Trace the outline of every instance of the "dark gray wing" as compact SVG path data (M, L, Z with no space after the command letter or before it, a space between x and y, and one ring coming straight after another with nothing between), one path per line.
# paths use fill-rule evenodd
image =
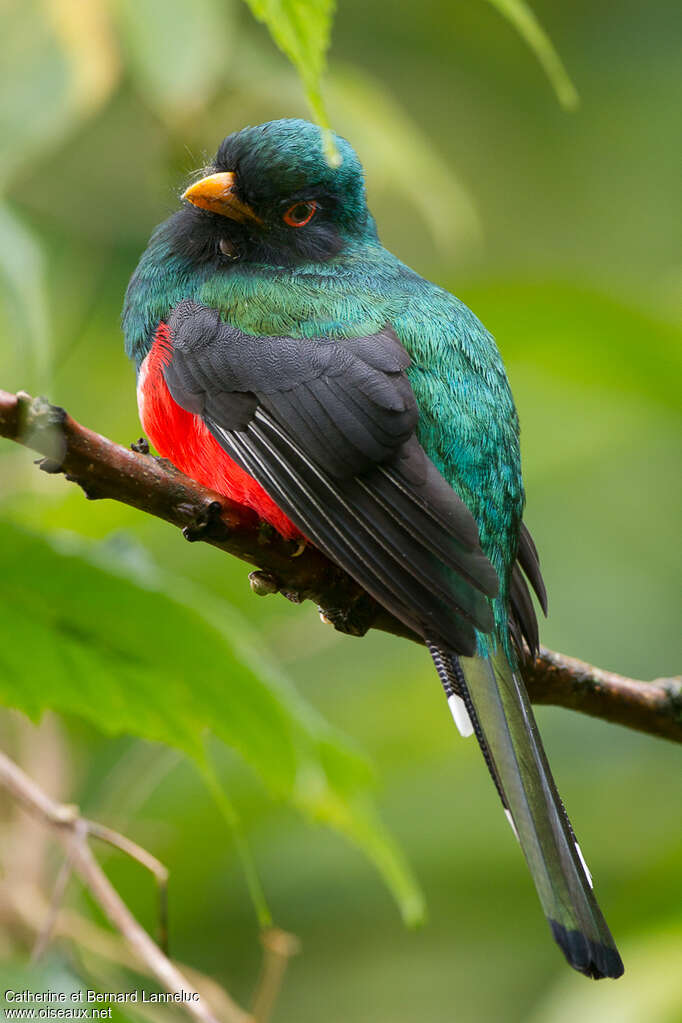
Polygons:
M544 614L547 615L547 594L541 573L537 549L530 533L523 522L520 531L517 558L512 570L510 582L510 631L518 652L523 660L524 654L524 643L530 653L534 656L539 652L539 633L537 619L531 598L528 583L533 589Z
M259 483L305 535L407 625L421 633L442 638L454 651L471 656L475 651L475 629L488 633L493 627L490 599L498 590L497 575L480 548L477 526L470 512L426 456L414 434L419 412L405 371L410 359L390 326L369 337L353 339L303 339L248 335L222 321L217 311L185 301L174 310L169 320L173 352L164 376L176 403L202 417L222 447Z

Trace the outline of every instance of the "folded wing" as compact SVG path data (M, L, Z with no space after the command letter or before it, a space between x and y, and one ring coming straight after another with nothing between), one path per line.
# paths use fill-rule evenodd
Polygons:
M303 339L249 335L222 321L217 311L183 301L169 319L173 351L164 375L172 396L180 406L202 417L212 434L236 462L257 480L301 531L407 625L422 634L441 637L456 652L471 655L476 651L475 629L487 633L494 627L490 602L499 589L496 573L480 548L477 526L470 512L427 457L414 435L419 412L405 371L410 360L390 325L371 336L351 339Z

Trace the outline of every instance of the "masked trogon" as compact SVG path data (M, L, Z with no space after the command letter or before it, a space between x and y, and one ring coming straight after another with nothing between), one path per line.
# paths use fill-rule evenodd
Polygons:
M554 936L572 967L594 978L620 976L624 967L592 891L591 879L553 780L518 667L523 649L538 650L538 628L528 583L545 610L546 597L535 546L521 519L524 505L517 415L500 355L490 334L462 301L416 274L382 246L366 202L362 167L348 142L336 136L337 163L327 162L320 128L301 120L280 120L238 131L224 139L213 161L184 192L180 208L155 230L127 289L123 318L127 352L136 364L139 411L144 429L157 450L191 478L253 509L285 537L303 539L318 547L427 643L460 732L475 734L507 816L523 850Z

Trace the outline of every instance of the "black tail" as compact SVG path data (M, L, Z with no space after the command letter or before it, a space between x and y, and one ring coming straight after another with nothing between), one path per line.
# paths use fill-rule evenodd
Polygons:
M486 658L459 658L438 644L428 644L451 707L453 696L463 702L506 813L521 845L554 937L572 967L592 978L619 977L625 968L593 893L591 878L553 780L523 683L501 651ZM455 703L452 714L462 717L461 710Z

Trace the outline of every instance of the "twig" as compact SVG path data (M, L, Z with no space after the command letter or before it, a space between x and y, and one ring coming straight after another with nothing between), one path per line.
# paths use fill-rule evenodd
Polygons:
M66 478L79 484L89 499L111 498L160 518L182 529L188 540L202 540L259 568L249 576L255 594L281 593L295 602L312 599L340 632L360 636L373 628L420 642L418 637L375 602L358 584L309 544L298 557L297 545L284 539L257 519L251 511L197 484L160 458L126 449L78 424L63 411L42 400L0 391L0 435L25 445L45 456L40 467L50 473L64 472ZM543 649L537 659L524 664L524 676L532 701L566 707L677 742L682 742L682 678L666 679L649 683L620 676Z
M71 908L64 907L54 927L54 935L73 942L81 949L101 959L126 969L140 971L141 964L118 933L107 930ZM3 898L0 902L0 910L5 928L9 919L16 918L22 926L33 932L40 931L49 908L48 903L35 885L20 882L13 884L10 889L0 888ZM215 980L192 967L185 964L177 964L181 971L210 1002L221 1020L237 1023L255 1023L252 1015L244 1012Z
M39 932L31 954L31 963L35 964L40 960L50 942L73 869L73 861L72 850L69 846L56 878L48 910L45 916L43 925Z
M168 870L157 858L128 838L99 823L87 820L86 825L88 834L115 847L137 861L152 873L160 884L166 884L168 880Z
M262 932L261 939L264 949L264 956L261 973L253 1001L252 1011L255 1023L268 1023L278 997L289 960L300 951L300 942L296 936L275 927Z
M88 834L117 848L147 868L154 876L157 882L159 901L159 944L164 954L168 955L168 883L169 873L166 867L153 855L126 837L111 829L94 821L86 821L86 830Z
M52 827L66 849L73 867L87 886L114 927L119 931L138 958L165 989L183 999L179 1004L200 1023L219 1023L213 1012L202 1003L196 990L185 976L172 964L137 921L97 863L87 843L88 822L79 816L75 807L56 803L11 760L0 751L0 783L32 813L36 814ZM248 1016L239 1010L225 1018L224 1023L247 1023Z
M3 743L8 742L14 749L14 757L38 785L46 789L56 801L69 791L71 783L71 763L65 758L61 730L54 713L45 714L38 725L31 724L23 714L11 711L4 715L4 721L10 725L7 736L3 735ZM3 823L2 833L3 845L3 860L0 870L5 886L17 883L18 879L30 879L44 891L49 887L51 874L48 853L49 833L37 818L16 808L10 819Z

